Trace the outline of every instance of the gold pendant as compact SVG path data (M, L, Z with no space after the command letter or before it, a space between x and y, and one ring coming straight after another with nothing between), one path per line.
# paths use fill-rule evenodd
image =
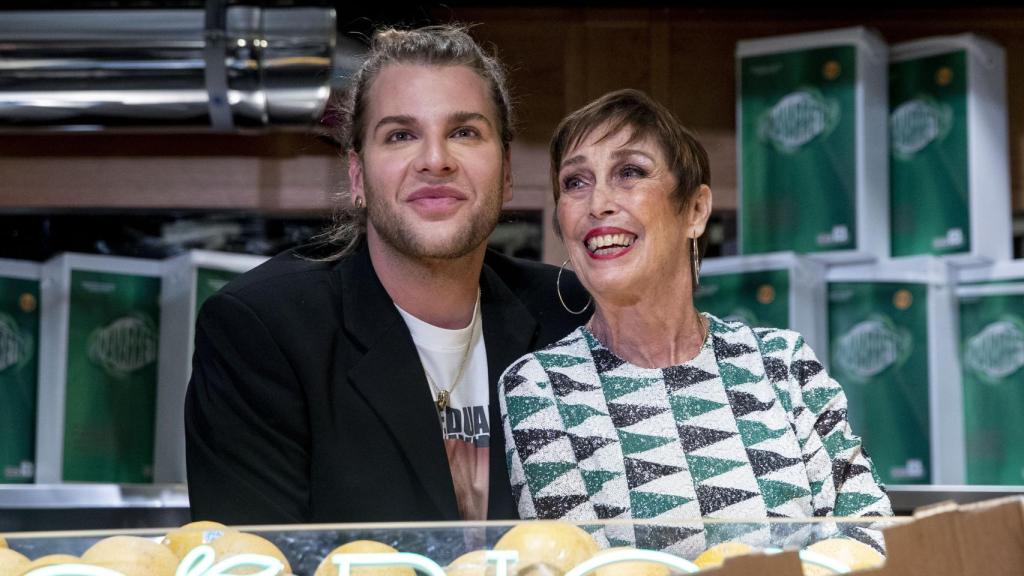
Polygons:
M438 392L437 397L436 404L439 412L444 412L449 404L450 395L447 390L442 390Z

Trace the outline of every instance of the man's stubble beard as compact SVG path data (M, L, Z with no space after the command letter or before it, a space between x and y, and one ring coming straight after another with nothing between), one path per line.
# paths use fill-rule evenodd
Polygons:
M460 214L458 222L438 221L430 226L445 227L460 226L444 243L432 242L430 238L420 238L412 227L404 225L402 218L387 201L379 198L369 181L365 183L366 191L368 225L372 226L383 241L396 251L408 257L419 259L451 260L463 257L471 253L486 241L495 228L499 220L503 203L502 182L500 178L485 194L484 201L479 212L466 219L464 214Z

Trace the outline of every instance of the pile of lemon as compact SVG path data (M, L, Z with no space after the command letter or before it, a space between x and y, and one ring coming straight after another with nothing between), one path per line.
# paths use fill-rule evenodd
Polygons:
M174 576L179 564L188 552L200 544L208 544L214 551L218 560L244 553L253 553L275 558L283 564L286 574L291 574L291 569L285 556L270 541L254 534L244 533L215 522L195 522L169 532L160 543L147 538L131 536L114 536L98 541L79 557L63 554L46 555L32 560L7 547L7 543L0 537L0 576L22 576L42 567L60 564L81 564L100 567L116 571L126 576ZM247 573L241 569L238 574Z
M179 564L192 549L204 544L212 548L218 561L240 554L255 554L276 559L284 566L282 576L291 575L291 566L281 551L267 539L213 522L195 522L169 532L160 543L142 537L116 536L99 541L79 557L60 554L49 555L32 560L8 548L6 542L0 537L0 575L21 576L41 567L57 564L85 564L114 570L126 576L174 576ZM616 548L602 550L590 534L576 526L559 522L527 522L512 528L494 545L494 551L517 551L519 560L511 569L512 576L560 576L587 560L622 549ZM855 540L834 538L815 543L806 549L843 564L853 571L876 567L884 563L884 557L872 548ZM631 560L601 567L592 572L593 576L672 576L678 573L667 566L653 561ZM380 542L362 540L347 543L334 549L322 561L313 576L337 576L337 568L330 559L336 554L353 553L397 553L396 549ZM494 565L485 561L486 550L477 550L458 557L446 567L447 576L494 576ZM758 552L756 548L740 542L726 542L709 548L693 561L702 570L715 568L731 557ZM351 569L351 576L417 576L411 567L358 567ZM825 576L833 571L805 562L804 576ZM246 574L258 570L241 566L232 574Z

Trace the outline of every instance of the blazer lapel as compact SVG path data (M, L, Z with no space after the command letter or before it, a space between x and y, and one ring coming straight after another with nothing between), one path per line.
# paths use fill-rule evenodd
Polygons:
M422 365L408 329L376 275L365 248L338 266L345 328L351 339L339 338L335 353L335 365L350 367L335 374L335 386L353 386L392 431L393 436L438 510L438 519L459 520L458 508L436 408L431 397ZM365 353L350 348L353 340L365 347Z
M532 350L536 335L537 324L531 313L501 280L495 272L485 265L481 277L483 327L490 384L490 395L489 486L488 519L518 518L512 493L505 455L505 441L497 390L498 381L505 369L521 356Z

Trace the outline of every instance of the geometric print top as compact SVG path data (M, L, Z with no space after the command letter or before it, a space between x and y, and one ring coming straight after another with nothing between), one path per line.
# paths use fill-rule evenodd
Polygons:
M504 372L499 384L499 399L507 442L507 464L521 518L584 520L627 519L672 520L676 525L622 522L591 530L603 545L640 547L692 557L720 541L737 540L761 547L789 543L799 547L808 535L783 523L752 522L741 526L700 522L702 518L746 519L892 515L890 503L871 462L848 425L846 397L798 333L787 330L753 328L706 314L710 335L695 358L681 365L656 369L637 367L614 355L584 326L558 342L518 360ZM882 549L879 533L830 522L835 530Z

